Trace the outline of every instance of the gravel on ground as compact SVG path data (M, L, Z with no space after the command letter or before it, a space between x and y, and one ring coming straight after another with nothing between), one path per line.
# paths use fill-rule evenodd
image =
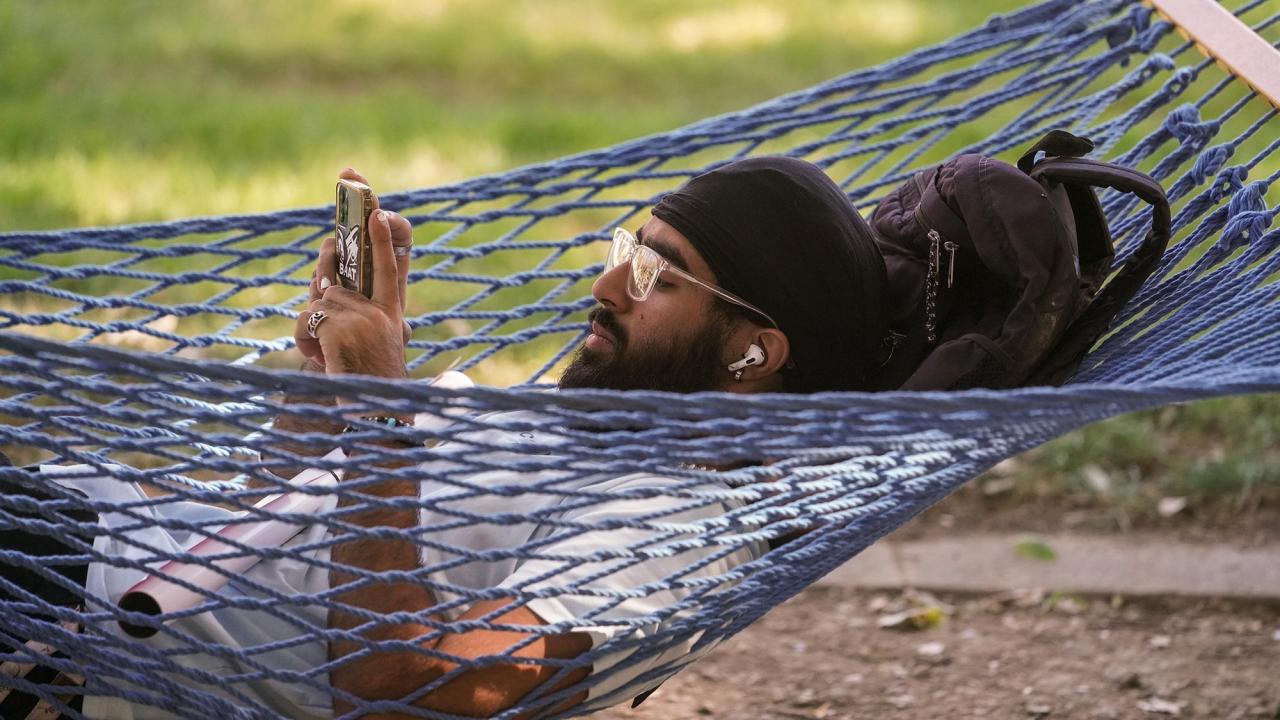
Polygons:
M708 718L932 720L936 718L1079 718L1095 720L1194 718L1233 720L1280 718L1280 603L1163 598L1080 597L1033 590L969 596L874 592L813 586L669 681L636 709L614 708L597 716L611 719L700 720ZM922 619L923 629L881 627L904 616Z

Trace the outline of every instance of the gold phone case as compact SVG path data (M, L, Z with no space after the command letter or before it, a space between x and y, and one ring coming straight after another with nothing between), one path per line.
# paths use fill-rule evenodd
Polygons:
M336 258L338 281L343 287L371 297L373 289L372 253L368 225L373 203L373 193L371 187L359 182L345 179L338 181L336 188Z

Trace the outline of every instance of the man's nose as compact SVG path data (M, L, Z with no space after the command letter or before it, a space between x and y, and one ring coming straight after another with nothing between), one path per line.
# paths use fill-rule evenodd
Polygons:
M618 313L627 312L632 301L626 290L628 273L630 272L630 262L624 262L602 273L594 282L592 288L592 296L602 305Z

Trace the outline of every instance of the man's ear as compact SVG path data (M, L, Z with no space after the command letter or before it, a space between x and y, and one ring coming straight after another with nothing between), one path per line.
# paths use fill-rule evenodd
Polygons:
M739 381L730 383L744 390L761 391L767 389L752 387L756 385L772 385L780 382L781 378L778 374L790 361L790 350L789 341L784 333L774 328L754 328L745 345L734 355L735 361L744 356L751 344L758 346L763 352L764 357L760 362L741 368L742 375ZM767 388L776 391L781 390L780 384L777 388Z

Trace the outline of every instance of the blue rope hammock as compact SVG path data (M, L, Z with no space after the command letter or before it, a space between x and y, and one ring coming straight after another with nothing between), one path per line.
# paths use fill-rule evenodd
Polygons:
M329 378L293 371L292 329L322 237L332 231L331 207L132 226L0 234L0 444L21 463L47 462L46 471L2 467L0 481L44 489L46 500L0 492L0 530L60 538L68 549L46 556L0 544L0 565L21 569L75 602L55 603L0 577L0 662L40 663L85 680L82 687L0 677L73 717L328 717L335 698L363 711L452 718L424 698L469 671L506 661L541 636L592 632L592 649L572 658L537 660L552 676L501 717L548 710L586 691L579 714L644 692L993 464L1092 421L1167 403L1280 389L1280 232L1273 228L1280 163L1277 111L1198 53L1146 7L1130 0L1046 0L944 43L755 107L624 144L449 186L384 195L381 202L412 220L416 237L409 283L410 369L425 379L454 362L475 378L509 386L462 389L361 378ZM768 153L797 155L823 166L864 213L915 170L944 159L941 140L964 137L970 151L1009 155L1056 126L1094 139L1097 157L1140 168L1168 187L1176 234L1161 265L1067 386L1006 391L748 396L546 389L587 331L584 316L612 227L639 224L662 192L731 159ZM366 700L330 685L330 673L378 649L457 665L403 698ZM427 614L391 618L350 604L327 584L330 571L350 573L362 584L413 582L431 590L438 604ZM334 421L361 413L419 413L415 429L373 427L345 438L348 461L326 433L284 433L268 423L278 412ZM335 563L330 551L353 538L412 542L422 562L414 570L377 572ZM496 657L453 655L432 640L478 627L532 633ZM197 602L163 611L119 604L123 590L151 574L196 594ZM1104 206L1123 258L1145 232L1148 212L1126 195L1104 194ZM265 519L301 531L282 545L226 540L218 552L201 554L192 546L226 526L260 526ZM460 619L464 609L501 597L537 609L547 624L511 626L491 615ZM370 508L418 512L421 527L369 531L351 517ZM1256 0L1231 11L1274 43L1276 6ZM369 640L364 631L388 621L420 623L428 635L413 641ZM370 489L389 478L431 489L420 496L380 497ZM268 471L299 465L318 469L312 485L290 486ZM353 405L287 404L282 394L351 397ZM303 505L256 507L265 493L288 490ZM174 569L181 565L221 579L215 591ZM363 650L335 661L325 647L344 640ZM414 440L412 449L392 451L373 441L393 436ZM87 563L87 581L70 581L60 570ZM330 627L330 612L358 617L351 628ZM464 538L508 536L521 527L518 541L504 544ZM229 629L253 627L253 643ZM589 666L585 680L561 683Z

